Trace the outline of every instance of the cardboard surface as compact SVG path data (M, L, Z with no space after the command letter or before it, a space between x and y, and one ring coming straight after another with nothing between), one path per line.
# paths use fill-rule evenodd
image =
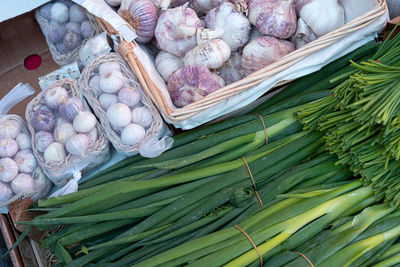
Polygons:
M9 113L16 114L25 119L25 108L28 102L41 90L38 83L38 78L59 68L59 66L53 61L45 39L35 19L33 11L0 23L0 99L20 82L29 83L35 90L35 94L29 97L14 107ZM42 58L42 62L39 68L32 70L25 69L24 62L25 58L33 54L39 54Z

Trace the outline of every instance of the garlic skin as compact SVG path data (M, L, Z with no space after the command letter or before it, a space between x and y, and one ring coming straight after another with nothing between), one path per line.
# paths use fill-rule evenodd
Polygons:
M224 0L193 0L190 2L190 6L197 14L202 15L206 14L206 13L214 8L218 7L220 4L224 2Z
M87 133L87 135L89 139L89 144L92 144L96 142L98 138L98 132L95 126L91 131Z
M35 111L32 115L32 122L33 128L37 131L46 131L48 132L52 130L55 124L55 118L53 113L49 111L43 110L37 110L39 111Z
M71 22L81 23L87 19L87 16L85 12L85 9L80 6L76 4L72 4L70 8L69 9L69 17Z
M227 43L221 39L215 39L206 41L200 44L186 54L184 60L185 66L204 66L210 69L216 69L222 66L230 57L231 51Z
M53 142L47 147L43 154L43 157L46 163L56 163L61 162L65 159L66 155L65 149L63 144L57 142Z
M11 158L12 157L16 154L19 149L18 144L15 140L8 138L2 138L4 139L0 139L0 157L7 157Z
M62 101L68 98L68 94L65 88L61 87L54 87L45 93L44 98L46 105L53 109L57 109L62 102Z
M7 183L11 181L17 176L18 172L18 165L15 161L10 158L6 157L0 159L0 181L6 183Z
M218 83L221 88L225 86L225 83L224 79L215 72L212 72L213 77L216 82Z
M168 87L171 98L175 106L179 107L183 107L191 103L202 99L209 94L219 89L220 85L215 81L214 77L207 67L201 66L185 66L172 74L168 82Z
M210 29L213 31L205 30L202 34L202 38L210 39L219 38L226 42L229 46L232 51L235 51L246 44L249 39L251 27L250 23L246 16L242 13L237 12L234 5L229 2L223 2L222 4L208 12L205 18L205 21L208 29Z
M343 6L339 0L310 0L308 1L298 1L298 7L296 8L298 11L298 15L311 29L317 37L319 37L332 31L345 24L345 14Z
M74 98L67 98L63 101L58 110L60 116L65 119L71 122L80 111L84 111L84 107L83 103L81 99L76 97L72 97Z
M80 35L77 34L73 32L67 32L64 37L63 39L63 43L69 50L73 50L78 47L81 43L81 39Z
M140 142L145 136L145 131L143 127L137 124L135 124L133 123L126 126L123 130L121 134L121 140L123 144L128 145L134 145Z
M67 31L67 29L62 25L61 25L55 21L51 21L49 25L49 28L47 36L48 40L53 43L57 43L63 40L64 37Z
M98 96L102 94L103 92L100 88L100 76L98 75L93 76L91 79L90 79L88 84L90 88L94 89L96 91L97 95Z
M133 109L132 112L132 122L140 125L145 128L146 128L150 127L152 122L153 122L153 117L149 110L145 107L144 106L142 107L138 107Z
M122 0L105 0L105 2L111 6L116 7L120 5L121 5Z
M99 84L101 90L106 93L114 93L120 90L122 87L124 83L124 77L122 73L118 71L112 71L114 72L109 72L102 75L101 74Z
M70 123L64 123L57 126L54 131L54 140L65 145L68 139L72 136L76 134L76 132L72 124Z
M298 21L298 26L296 32L292 37L291 40L294 44L296 49L298 49L304 46L304 45L317 39L317 38L310 28L309 28L301 18L299 18Z
M172 7L178 7L183 5L191 1L189 0L172 0L170 4Z
M155 30L155 37L160 48L179 57L184 56L187 52L195 47L197 43L196 36L197 28L202 27L202 23L193 9L182 6L176 8L168 9L160 14Z
M132 107L136 105L140 102L141 98L141 96L139 90L139 89L132 87L123 87L118 93L118 98L119 102L124 104L128 106L128 107Z
M271 36L261 36L263 37L258 37L248 44L247 44L243 50L242 61L242 66L246 74L250 74L278 60L293 51L294 51L294 44L288 41L275 38Z
M96 124L96 120L95 116L91 113L86 111L80 111L76 116L73 121L73 126L76 131L80 133L87 133L90 131L94 128Z
M114 104L118 103L118 99L117 95L114 94L104 93L100 95L99 99L98 99L101 106L105 111L111 106Z
M55 126L56 127L64 123L69 123L69 120L67 120L63 118L61 116L57 118Z
M143 43L149 42L154 36L154 31L157 23L158 15L158 11L152 0L123 0L119 9L118 14L129 24L133 27L137 35L136 41Z
M81 35L83 39L87 39L93 35L95 31L90 21L87 20L83 22L82 23L80 26L80 35Z
M10 186L13 192L18 195L19 194L23 194L34 193L35 190L34 181L31 175L30 175L26 173L21 173L17 175L10 184Z
M111 125L118 128L119 127L124 127L128 125L131 121L132 117L131 111L127 105L120 103L118 103L111 106L107 109L107 118Z
M24 173L32 173L37 167L37 162L35 157L32 151L30 150L21 150L14 156L14 160L17 164L18 166L19 172Z
M15 139L18 144L18 146L20 150L30 149L32 148L31 143L31 139L29 134L24 133L20 133Z
M66 150L72 155L79 156L83 155L86 151L89 145L89 139L87 135L85 134L75 134L68 139L65 145Z
M297 25L297 19L295 7L294 0L252 0L249 4L249 21L264 35L268 35L283 39L289 38L295 33Z
M242 58L238 52L233 52L230 59L220 68L218 69L219 75L220 76L224 79L226 85L228 85L237 81L241 80L245 75L244 71L242 67Z
M167 82L170 76L177 70L183 67L184 65L183 59L172 54L164 51L160 51L157 55L155 62L156 68L159 73L166 82Z
M51 19L59 23L66 23L69 19L69 11L67 6L61 3L60 3L57 2L52 5L50 12Z
M99 68L99 74L102 75L103 75L110 72L121 72L121 68L119 64L120 63L114 62L106 62L102 64L101 64Z
M2 182L0 182L0 204L1 202L5 202L7 201L13 196L13 192L12 191L8 185Z
M17 121L11 120L5 120L0 122L0 138L9 138L14 139L20 134L21 130L20 125Z
M43 153L50 144L54 142L54 140L53 136L50 132L40 131L35 134L34 143L34 145L38 151Z

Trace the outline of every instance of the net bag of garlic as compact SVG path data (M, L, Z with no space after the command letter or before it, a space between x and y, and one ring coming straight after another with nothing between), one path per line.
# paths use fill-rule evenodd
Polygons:
M79 86L82 93L85 97L96 115L99 119L102 127L109 140L118 152L128 156L139 153L145 157L156 157L172 146L172 139L164 134L166 128L157 110L150 100L143 92L141 86L132 72L122 58L117 53L108 53L93 60L84 70L79 80Z
M22 118L13 114L11 115L0 115L0 208L4 207L12 202L22 198L28 197L34 200L45 197L52 187L51 181L47 179L37 161L32 150L30 133L28 131Z
M77 61L79 58L79 50L86 42L89 39L100 33L100 28L95 18L91 15L82 7L69 0L57 0L46 4L37 9L35 13L35 16L45 37L54 61L61 66Z
M68 78L57 81L45 90L39 93L28 105L26 111L26 118L29 130L32 136L32 148L39 164L49 179L57 186L64 186L70 178L75 177L78 173L92 169L110 158L109 145L107 139L94 115L90 111L88 106L79 92L77 88L77 81Z

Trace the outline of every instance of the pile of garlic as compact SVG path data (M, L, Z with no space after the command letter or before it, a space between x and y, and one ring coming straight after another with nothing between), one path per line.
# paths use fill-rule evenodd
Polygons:
M88 18L84 8L68 0L57 0L40 7L39 12L40 16L47 20L49 25L46 37L49 42L53 43L58 53L65 54L79 47L83 41L94 35L95 30Z
M43 194L47 194L52 183L45 177L40 170L40 175L33 174L37 171L38 165L37 161L32 151L31 142L31 138L22 121L19 121L10 117L4 117L0 122L0 204L7 202L15 195L20 195L25 196L33 194L32 198L36 199L43 196Z
M96 92L97 98L102 109L106 112L107 120L110 124L112 128L118 135L124 145L133 146L141 142L144 138L153 121L153 117L148 108L142 104L140 88L139 84L130 82L121 71L120 63L112 62L106 62L101 64L93 74L89 82L89 87Z
M84 156L90 146L96 142L98 138L98 133L96 127L96 117L89 111L85 107L81 99L77 97L70 96L65 88L60 86L57 86L50 89L46 90L40 104L36 105L30 119L30 122L34 130L34 147L42 156L46 164L58 164L64 162L68 155L77 156Z

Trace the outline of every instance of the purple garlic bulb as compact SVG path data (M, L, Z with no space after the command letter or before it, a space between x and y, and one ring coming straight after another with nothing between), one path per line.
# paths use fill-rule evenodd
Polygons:
M70 8L69 6L69 16L70 22L72 22L81 23L87 19L87 16L84 8L76 4L72 4Z
M237 52L233 52L230 59L220 68L218 69L219 75L220 76L224 79L226 85L233 83L240 80L245 76L244 71L242 67L242 59L241 55Z
M211 39L213 40L206 41L201 43L197 46L191 50L185 55L184 62L185 66L204 66L211 69L215 69L221 67L229 58L231 54L231 51L227 43L221 39Z
M65 27L62 25L61 25L54 21L51 21L49 26L49 30L47 36L49 41L53 43L58 43L56 42L62 41L67 31Z
M79 35L81 34L81 25L79 23L73 22L68 22L65 26L66 30L72 32L73 32Z
M65 54L65 53L69 52L69 49L65 46L63 42L61 41L62 42L55 43L55 45L57 52L61 54Z
M66 47L70 50L73 50L77 48L81 43L81 39L80 35L70 31L66 33L63 39L63 42Z
M294 44L288 41L279 39L271 36L261 36L263 37L258 37L244 47L243 51L242 60L242 66L246 74L250 74L274 62L293 51L294 51Z
M92 36L93 35L95 30L94 29L92 25L89 20L85 20L80 26L80 33L83 39L86 39Z
M47 20L50 21L51 17L51 11L52 3L48 3L44 5L39 8L39 12L40 16L41 16Z
M155 36L158 46L163 50L173 54L179 57L183 56L197 45L196 36L197 28L202 27L202 23L195 12L192 9L181 6L180 7L169 9L163 12L159 17L155 31Z
M55 124L55 118L53 113L49 111L43 110L37 110L39 111L35 111L32 115L32 120L31 120L33 127L36 131L44 131L48 132L52 131L53 128Z
M62 103L59 108L59 115L63 118L67 120L72 121L79 112L84 110L84 107L81 99L75 97L73 98L66 98Z
M215 79L213 75L207 67L201 66L185 66L172 74L168 82L168 87L171 98L175 106L179 107L183 107L193 102L195 102L203 98L209 94L219 89L220 85Z
M125 0L127 1L122 1L121 5L117 13L127 22L133 27L136 32L137 36L137 41L144 43L149 42L154 36L154 31L157 23L158 13L157 8L151 0Z
M297 25L297 18L295 8L294 0L251 0L249 6L249 21L264 35L268 35L283 39L289 38L295 33Z
M54 142L54 138L52 134L49 132L44 131L40 131L35 134L34 143L34 147L40 152L44 152L49 145Z

